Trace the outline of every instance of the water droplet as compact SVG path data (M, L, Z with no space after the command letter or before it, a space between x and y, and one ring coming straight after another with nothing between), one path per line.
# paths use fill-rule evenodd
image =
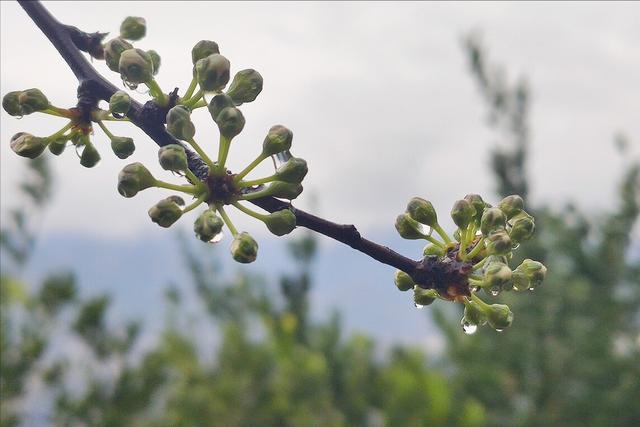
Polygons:
M18 115L20 116L16 116L16 119L20 120L25 116L22 115Z
M211 243L214 244L219 242L224 238L224 234L225 233L221 232L217 234L207 243Z
M277 153L271 156L272 159L274 164L274 168L276 169L293 157L289 150L287 150L279 153Z
M531 292L533 292L535 288L533 287L531 287L527 289Z
M461 322L461 325L464 333L468 335L472 335L473 334L477 331L478 327L476 324L473 324L467 321L463 318Z
M470 286L470 291L473 292L478 292L480 288L479 286Z
M419 223L418 226L418 230L423 234L429 236L431 236L432 232L433 232L432 227L429 226L424 224Z
M490 294L495 297L496 295L497 297L500 293L500 288L496 286L495 286L490 289Z
M520 244L518 243L516 243L516 244L512 246L512 250L517 250L519 248Z
M81 157L84 150L86 146L84 144L82 145L75 145L75 151L79 159Z
M418 309L422 309L426 306L416 303L414 303L414 306Z
M497 333L498 332L501 333L502 331L503 333L504 329L495 329Z

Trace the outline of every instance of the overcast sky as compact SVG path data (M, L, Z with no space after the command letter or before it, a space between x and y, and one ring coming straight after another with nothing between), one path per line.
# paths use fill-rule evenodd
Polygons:
M640 141L640 3L625 3L358 3L50 2L45 4L60 21L91 31L110 31L115 34L124 16L145 16L149 34L137 46L158 51L163 59L158 81L165 90L188 85L191 76L190 49L200 39L215 39L232 64L232 71L255 67L264 77L264 90L255 102L241 107L247 120L244 132L233 142L229 165L236 170L258 154L266 130L277 122L292 128L294 136L293 154L307 159L310 169L299 207L309 207L314 195L320 201L317 210L329 219L355 223L366 231L392 229L395 216L412 196L431 198L443 215L455 200L472 191L489 196L494 186L487 167L488 149L497 138L486 126L486 111L468 69L460 41L462 36L473 29L481 32L492 61L507 65L509 80L526 75L532 91L532 197L539 202L560 203L569 197L585 207L600 207L614 199L613 189L623 165L638 156ZM74 230L115 238L163 231L149 221L146 210L168 192L149 189L133 199L124 199L116 193L117 172L130 161L142 161L159 177L173 179L156 165L157 146L128 124L113 126L116 134L133 136L139 150L125 162L111 154L106 137L97 129L95 139L103 160L96 169L84 169L71 149L52 161L58 178L56 197L44 220L42 232ZM15 2L1 2L1 93L38 86L56 106L67 107L75 104L76 81L63 60ZM36 114L17 120L1 111L1 192L3 217L14 200L16 178L25 165L9 148L10 135L23 130L40 136L52 133L64 124L60 119ZM197 114L197 139L212 152L216 152L217 131L205 110ZM624 160L616 153L611 140L620 131L632 140L631 152ZM258 235L264 227L239 220L241 226ZM118 77L99 62L96 68L117 83ZM191 227L191 220L182 220L183 226Z

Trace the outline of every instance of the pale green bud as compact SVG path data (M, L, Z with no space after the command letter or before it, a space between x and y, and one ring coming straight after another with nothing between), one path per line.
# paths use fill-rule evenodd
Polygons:
M433 255L438 256L443 256L444 254L444 250L441 246L434 244L430 244L424 247L423 254L425 256Z
M487 316L484 310L483 306L475 301L471 300L465 303L464 316L464 320L473 325L482 325L487 322Z
M300 158L292 157L276 169L276 176L278 181L288 182L293 183L298 183L302 182L308 171L308 169L306 161Z
M245 124L245 119L240 110L234 107L226 107L217 115L216 121L221 135L222 135L228 140L230 140L241 132Z
M192 63L195 65L199 60L207 57L213 54L219 54L219 48L217 43L213 41L207 40L201 40L193 47L191 52L192 58Z
M97 165L101 158L99 153L95 147L92 143L88 142L85 145L80 158L80 164L87 168L91 168Z
M470 203L475 210L474 220L478 223L480 222L481 218L486 207L488 207L480 195L476 194L467 194L463 199Z
M520 266L518 266L516 270L521 271L526 277L529 282L529 289L539 286L546 277L547 269L542 263L529 259L525 259Z
M119 136L115 136L111 141L111 147L116 156L121 159L125 159L135 152L135 145L133 139L129 137Z
M105 43L103 50L104 50L104 57L106 64L111 71L119 72L119 63L121 56L121 54L125 51L133 48L133 46L125 40L121 38L115 38Z
M22 108L20 104L19 97L22 91L15 91L7 93L3 98L2 103L3 108L9 115L14 116L20 116L24 115Z
M247 69L238 72L235 76L226 94L231 97L236 105L238 106L245 103L254 101L263 88L263 77L255 70L251 69Z
M518 267L512 272L512 276L513 288L518 291L524 291L530 288L529 280L524 272Z
M159 54L154 50L148 50L147 53L150 57L152 61L153 67L153 75L157 75L158 74L161 63L161 58Z
M225 109L229 107L234 107L235 105L232 100L228 95L224 94L218 94L212 98L208 106L208 109L213 120L217 123L217 119L220 113Z
M177 196L171 196L160 201L149 209L148 214L152 221L162 227L168 228L180 218L182 214L182 210L180 206L184 206L184 200Z
M181 145L175 144L170 144L160 148L158 153L159 163L163 169L175 172L185 172L188 168L188 164L185 149Z
M263 143L263 155L269 156L291 149L293 134L288 128L280 125L276 125L271 127Z
M493 208L493 207L485 210L482 216L480 224L481 231L483 235L488 236L492 231L500 229L504 229L506 225L506 217L502 211L498 208Z
M505 255L512 250L512 243L507 233L504 229L499 229L489 234L487 238L487 242L486 246L489 253L495 255Z
M507 305L501 304L494 304L489 306L486 312L487 316L487 320L490 326L499 331L501 331L505 329L511 325L513 321L513 314Z
M431 202L424 199L417 197L413 197L410 201L407 206L406 212L408 213L411 218L421 223L432 227L437 224L437 215L435 210Z
M19 96L19 100L22 112L25 115L44 110L49 107L49 102L45 95L38 89L34 88L22 91Z
M409 275L403 271L399 270L396 270L394 277L395 284L400 291L407 291L414 288L415 284Z
M282 236L288 234L294 230L296 226L296 218L294 214L288 209L282 209L284 210L277 211L266 216L263 221L269 230L274 234L278 236Z
M510 283L512 276L512 272L510 268L505 264L496 262L490 264L485 270L484 275L484 285L491 289L499 289L501 290L507 287Z
M211 209L207 209L194 221L194 231L197 237L204 242L209 242L222 231L224 224L223 220Z
M134 49L125 50L122 54L121 53L118 70L126 82L135 84L140 83L149 83L153 78L153 62L150 55L142 49Z
M125 114L129 111L131 104L131 98L126 92L122 91L116 91L111 97L109 101L109 108L112 113Z
M274 197L292 200L296 198L300 195L303 190L302 184L296 183L291 183L279 181L273 181L267 188L268 193Z
M424 234L420 230L420 224L405 213L400 215L396 218L395 227L398 232L402 238L414 240L424 238Z
M451 211L451 216L455 224L461 229L465 229L468 225L473 219L475 212L475 210L471 204L466 200L462 199L455 202L453 207Z
M122 21L120 28L120 37L130 40L135 41L142 39L146 34L146 20L141 17L137 17L129 16Z
M195 127L190 118L190 111L185 107L181 105L177 105L169 110L166 117L167 131L172 135L178 139L189 141L195 136Z
M155 179L146 167L137 161L124 167L118 176L118 192L124 197L129 198L135 196L138 192L155 185Z
M14 152L20 156L32 159L36 158L45 150L48 141L44 138L39 137L23 132L19 132L12 137L10 141L10 147Z
M520 196L516 195L511 195L504 198L498 205L498 206L505 214L508 220L521 212L524 208L524 201Z
M533 235L535 228L534 220L532 216L526 215L527 216L520 217L514 220L512 227L509 234L512 241L517 242L521 242L530 239Z
M418 306L423 307L421 306L426 306L431 304L435 301L437 293L431 289L424 289L417 286L414 289L414 303Z
M197 61L195 65L196 74L198 82L202 90L207 91L219 91L223 89L229 81L230 73L230 63L226 57L215 53Z
M230 251L234 260L241 263L250 263L256 260L257 256L258 246L257 242L246 232L242 232L237 234L231 245Z
M48 145L48 148L51 153L57 156L63 153L66 147L68 139L68 137L64 136L63 136L51 141Z

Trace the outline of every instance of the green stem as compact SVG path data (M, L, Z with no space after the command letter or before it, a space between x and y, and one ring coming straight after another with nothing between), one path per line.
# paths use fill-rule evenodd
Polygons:
M229 150L230 146L230 140L220 134L219 146L218 159L218 167L220 171L224 172L224 169Z
M258 165L264 160L268 157L263 154L262 152L257 158L252 161L249 165L238 174L236 176L234 179L237 183L238 182L245 176L249 173Z
M168 103L168 98L164 93L155 79L152 79L148 82L144 84L149 88L151 96L156 99L158 104L165 107Z
M197 86L197 81L196 77L193 77L191 82L187 90L184 95L181 99L182 104L183 103L189 100L193 94Z
M174 184L158 180L155 180L154 185L157 187L178 191L190 194L196 194L196 186L192 185L182 185Z
M467 254L462 258L465 259L472 259L480 253L483 248L484 250L484 242L485 238L483 236L477 243L475 247Z
M68 109L64 109L50 104L45 110L41 111L43 113L53 115L60 117L72 118L72 114L70 110Z
M251 187L267 183L276 180L277 176L276 174L270 176L259 179L243 181L238 182L239 187Z
M207 164L211 169L215 168L214 162L213 162L196 142L192 137L191 139L187 141L194 149L198 154Z
M471 297L473 301L477 303L484 309L486 309L490 307L490 305L486 303L476 295L474 294L476 293L472 293Z
M445 244L432 237L428 235L422 234L423 238L432 243L440 247L440 248L444 248L445 246Z
M204 93L201 89L199 89L194 96L183 104L186 107L190 109L203 97Z
M110 140L113 140L115 137L108 129L103 123L101 120L98 120L97 122L100 127L105 134L107 135Z
M192 210L198 206L202 203L203 203L207 196L207 193L203 193L200 197L192 203L184 208L182 212L184 214Z
M234 202L233 205L235 207L241 211L259 220L264 221L264 220L267 216L268 215L261 214L250 209L244 206L237 202Z
M187 169L185 172L186 177L195 185L196 185L202 182L190 169Z
M444 241L446 245L452 242L452 240L442 227L437 223L433 225L432 229L434 229L441 237Z
M208 105L206 101L203 99L196 103L190 108L192 111L199 108L205 107Z
M472 267L472 270L476 270L482 267L486 262L488 258L485 258L483 259L477 263Z
M240 198L240 200L246 200L248 201L268 196L272 195L271 194L270 188L265 188L261 190L245 194L243 194Z
M215 204L216 208L220 214L223 220L227 226L230 230L234 238L237 236L238 232L237 230L226 213L222 205L220 204Z
M130 122L130 119L127 117L119 118L107 116L103 117L101 117L100 120L105 121L128 122Z
M63 127L58 131L51 135L47 137L47 139L52 140L54 140L61 136L68 130L73 127L73 122L69 122L68 124Z

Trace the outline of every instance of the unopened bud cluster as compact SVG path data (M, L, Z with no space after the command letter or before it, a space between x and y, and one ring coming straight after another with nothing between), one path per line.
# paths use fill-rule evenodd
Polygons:
M438 278L424 283L416 283L408 273L398 270L395 275L395 283L400 291L413 290L415 305L421 308L439 299L464 303L465 310L461 323L464 331L469 334L474 333L478 326L487 324L496 330L501 331L510 326L514 317L508 306L501 304L487 304L477 295L481 291L490 297L495 297L504 291L520 291L533 290L543 282L547 268L539 262L527 259L513 270L508 264L520 243L532 238L535 228L534 218L524 210L524 202L520 196L514 195L506 197L494 208L478 195L471 194L455 202L450 214L457 227L452 237L440 226L436 212L431 202L418 197L411 199L405 212L397 217L395 228L404 239L425 239L428 243L423 252L424 257L436 265L439 272Z

